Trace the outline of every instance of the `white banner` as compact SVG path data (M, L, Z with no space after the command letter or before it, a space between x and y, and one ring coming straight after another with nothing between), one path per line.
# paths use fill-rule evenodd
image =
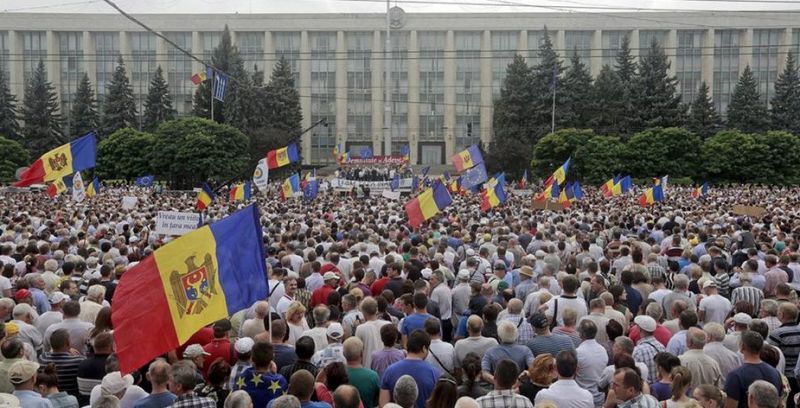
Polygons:
M262 158L258 163L254 172L253 177L253 183L257 186L259 190L263 192L267 190L268 184L268 174L269 170L265 158Z
M383 190L382 195L382 197L395 200L399 200L401 195L400 191Z
M194 230L198 227L200 219L200 214L191 212L159 211L156 218L155 232L158 234L171 235L183 235Z
M357 186L369 188L372 191L391 190L391 181L371 181L351 180L340 178L332 178L330 181L330 188L339 191L348 191ZM404 192L410 192L412 183L412 178L399 179L399 186L395 191Z
M122 208L128 210L135 209L138 203L138 198L133 196L124 196L122 199Z
M86 197L86 190L80 172L76 172L73 178L73 188L72 190L73 200L77 202L82 202Z

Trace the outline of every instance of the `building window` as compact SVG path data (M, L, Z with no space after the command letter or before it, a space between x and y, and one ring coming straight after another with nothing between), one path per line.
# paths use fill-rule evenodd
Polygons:
M514 57L517 53L519 33L512 31L491 32L492 68L492 88L493 98L498 98L506 76L508 65L512 62Z
M131 75L131 85L133 89L141 129L144 110L144 102L147 96L152 73L156 70L157 66L156 53L156 35L145 32L129 32L131 47L131 62L128 67Z
M80 136L71 134L71 124L72 122L71 111L79 81L80 81L85 71L82 39L83 41L83 32L62 32L57 34L59 39L60 81L61 107L61 112L65 122L65 130L67 135Z
M192 98L194 90L194 86L191 81L192 71L192 60L182 52L169 44L167 44L167 57L168 61L167 78L172 96L174 101L174 107L179 115L191 114L192 110ZM165 34L170 40L188 52L192 52L192 32L169 32Z
M274 37L275 51L276 61L282 58L288 62L294 77L294 87L299 90L300 81L299 80L299 71L300 49L301 34L298 32L275 32Z
M10 82L9 60L10 54L9 41L8 36L8 32L0 31L0 69L2 69L8 85Z
M264 70L264 49L263 44L264 36L264 32L237 32L236 39L238 48L246 69L250 71Z
M42 31L23 32L23 79L26 85L32 74L36 69L40 61L44 61L47 56L47 47L46 32ZM48 73L49 75L53 75L55 73Z
M565 31L565 50L564 54L565 58L570 59L576 54L580 57L581 61L588 66L590 63L592 44L592 39L593 31Z
M473 144L480 143L480 105L481 93L480 68L481 32L455 32L456 63L456 127L454 131L456 144L455 150L459 151Z
M678 31L678 46L676 52L676 74L680 88L679 89L684 103L691 103L697 94L702 79L702 53L703 37L704 33L701 31Z
M112 80L117 64L120 53L119 33L115 32L94 32L96 59L96 83L99 106L104 102L108 87ZM126 66L126 71L131 68Z
M443 141L444 121L444 53L446 37L444 32L420 32L418 36L419 44L419 102L419 141Z
M653 39L655 39L660 47L666 52L666 48L668 35L668 31L658 30L641 30L639 33L639 54L640 58L647 56Z
M323 118L329 123L327 127L320 126L313 129L311 137L312 148L311 159L313 163L328 163L333 161L332 151L336 143L336 91L336 50L337 34L333 32L313 32L308 34L311 48L311 122L315 123Z
M386 62L389 63L390 79L388 84L391 95L391 109L392 113L390 129L391 143L391 155L399 155L404 145L409 144L408 113L408 48L409 35L408 31L392 31L390 37L391 60ZM385 46L385 32L380 33L381 44ZM377 99L383 100L383 88ZM385 74L380 73L382 78Z
M205 61L212 62L213 52L215 48L219 46L222 36L222 32L200 32L203 44L203 58Z
M602 35L601 39L602 45L602 65L608 65L613 68L615 66L616 58L620 51L624 38L630 34L626 31L602 31Z
M372 90L371 61L373 32L348 32L346 34L347 52L347 140L371 140L372 126Z
M715 30L713 86L713 98L717 111L724 116L727 112L727 108L734 88L737 83L739 74L739 60L740 56L739 43L739 31L735 30Z
M539 52L541 44L544 40L546 32L550 37L552 42L552 37L553 31L528 31L528 62L529 66L534 66L540 62Z
M774 93L774 83L777 78L778 52L779 38L782 30L766 29L760 29L758 30L753 30L753 46L752 69L755 77L759 84L759 88L760 96L766 105Z

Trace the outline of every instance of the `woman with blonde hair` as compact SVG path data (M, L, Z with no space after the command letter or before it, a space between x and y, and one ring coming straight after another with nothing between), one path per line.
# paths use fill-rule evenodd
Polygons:
M661 408L682 408L687 406L691 403L695 401L687 396L687 391L691 384L692 378L691 372L685 366L677 366L672 369L671 374L672 383L671 385L672 395L670 399L661 402Z
M305 318L306 309L299 301L293 301L288 307L285 315L289 333L287 341L287 344L294 346L296 341L300 338L305 331L310 329L310 328Z
M531 364L527 372L523 372L520 378L519 393L520 394L530 399L531 403L533 403L538 392L549 387L557 378L556 365L556 359L550 353L538 355Z
M693 392L693 396L700 406L704 408L724 408L726 398L724 394L718 387L708 384L702 384L695 388Z

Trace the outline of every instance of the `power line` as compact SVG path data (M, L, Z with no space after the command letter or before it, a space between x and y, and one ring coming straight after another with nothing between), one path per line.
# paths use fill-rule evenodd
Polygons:
M84 1L75 2L69 3L65 3L52 5L48 5L32 6L1 10L0 12L5 13L17 12L24 11L45 9L58 8L76 5L85 5L90 4L97 3L104 0L86 0Z

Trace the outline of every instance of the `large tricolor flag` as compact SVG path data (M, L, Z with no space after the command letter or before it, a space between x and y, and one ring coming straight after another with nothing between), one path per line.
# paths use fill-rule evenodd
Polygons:
M44 154L20 175L20 180L13 185L17 187L23 187L38 183L42 183L54 181L76 172L95 167L96 161L96 140L95 133L91 132L71 142L58 147Z
M416 197L412 199L405 204L405 209L411 226L415 228L419 227L422 223L431 218L453 202L446 186L437 179L431 188L424 191Z
M116 350L122 373L129 373L138 369L154 358L178 347L204 326L249 307L256 301L266 297L267 291L265 276L266 268L258 208L251 205L219 221L199 228L160 248L127 271L120 281L113 298L112 317Z
M240 201L245 201L250 200L252 193L251 181L247 181L242 183L236 184L229 192L229 201L235 202Z
M285 200L294 197L295 193L299 192L301 191L300 184L300 176L296 173L284 180L284 183L282 184L281 193L281 197Z
M660 202L664 201L663 185L662 184L663 179L657 177L654 181L654 186L647 189L643 192L639 199L639 204L642 206L646 206L652 204L656 202Z
M95 176L90 184L87 186L86 191L86 196L90 198L95 196L100 193L101 189L101 186L99 180L97 176Z
M487 183L483 184L485 188L481 191L481 211L487 211L505 202L507 198L505 191L505 177L504 173L502 173L492 178Z
M483 163L482 155L477 145L473 145L468 148L452 156L451 160L457 172L462 172L479 164Z
M555 170L551 177L560 184L559 185L564 183L566 179L567 173L568 172L571 160L570 156L559 168Z
M268 168L273 169L277 168L299 161L299 155L297 143L292 143L285 147L273 150L267 153L266 157Z
M695 198L699 198L708 194L709 187L708 182L704 182L701 186L697 187L694 187L692 191L692 197Z
M197 195L196 209L201 210L206 209L214 201L215 197L213 190L207 183L204 183Z

